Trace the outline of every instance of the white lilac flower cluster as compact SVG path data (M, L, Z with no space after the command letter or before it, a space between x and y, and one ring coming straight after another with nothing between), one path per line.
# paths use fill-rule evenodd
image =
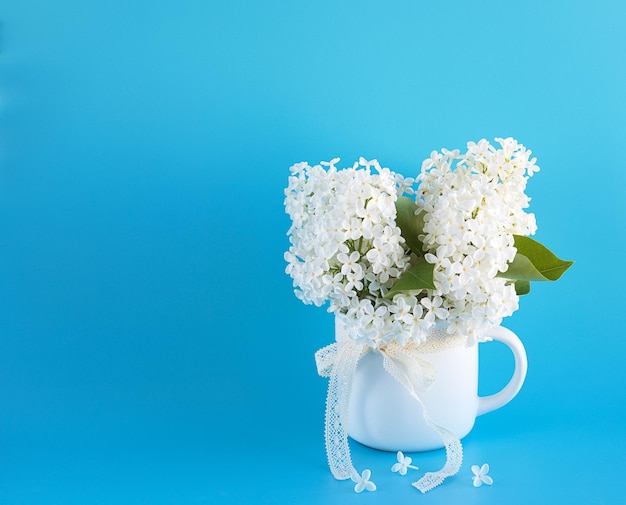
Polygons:
M417 205L424 213L424 236L420 236L424 246L426 261L435 265L434 276L436 289L429 294L431 303L442 309L439 317L451 323L450 329L462 331L472 341L479 336L482 329L500 324L502 318L511 315L518 307L518 298L513 283L496 275L506 270L516 254L513 234L528 236L536 232L535 215L524 212L530 200L525 193L527 179L539 170L529 150L511 138L497 138L500 148L495 147L485 140L467 145L468 151L462 155L457 151L433 152L430 158L423 162L417 194Z
M350 168L338 170L335 166L337 159L311 167L306 162L291 166L291 174L285 194L285 209L293 221L289 233L291 246L284 256L288 264L286 271L293 279L296 296L305 303L319 306L329 301L329 309L345 322L351 338L375 347L382 342L394 339L407 340L414 321L419 322L422 310L416 298L399 295L397 304L382 298L411 263L401 233L395 222L397 196L405 192L411 193L413 181L380 166L376 160L368 161L362 158ZM412 298L420 310L410 321L411 308L404 298Z
M462 155L457 151L434 152L423 164L416 195L417 213L423 213L424 234L419 236L424 250L418 253L434 266L434 288L397 294L391 299L384 297L402 274L416 262L396 223L396 199L404 193L412 194L414 181L381 167L376 160L368 161L362 158L350 168L337 169L338 158L314 167L302 162L293 166L285 194L285 209L293 221L288 233L291 245L285 256L288 274L292 277L296 295L305 303L319 306L329 301L329 309L350 338L375 348L392 340L401 345L425 342L436 323L448 323L450 330L467 336L469 344L479 338L482 329L500 324L502 318L513 313L518 308L518 297L512 282L497 276L516 255L513 234L528 235L536 231L534 215L524 213L530 199L524 193L527 179L538 169L530 152L511 138L496 140L502 148L496 148L485 140L468 143L468 152Z

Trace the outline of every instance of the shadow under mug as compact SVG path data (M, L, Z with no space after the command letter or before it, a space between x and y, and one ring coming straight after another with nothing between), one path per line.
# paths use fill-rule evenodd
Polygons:
M383 367L383 356L376 351L368 353L359 361L354 378L349 407L348 434L358 442L378 450L415 452L439 449L445 445L424 419L421 405ZM418 394L428 413L435 423L451 431L460 438L466 436L473 427L477 416L490 412L501 407L513 399L520 390L525 379L527 368L526 352L519 338L511 331L502 327L495 327L483 333L485 337L502 342L510 348L514 355L515 367L512 378L499 393L483 397L478 396L478 344L468 347L462 345L441 351L421 354L422 358L436 367L437 378L429 389Z

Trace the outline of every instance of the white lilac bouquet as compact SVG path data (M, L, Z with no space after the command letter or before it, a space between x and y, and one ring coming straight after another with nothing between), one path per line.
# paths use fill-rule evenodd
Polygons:
M426 159L416 180L404 177L363 158L349 168L337 169L338 158L312 167L305 162L292 166L284 206L293 222L288 232L291 245L284 257L288 263L286 272L292 277L296 295L305 303L320 306L328 302L328 308L345 327L350 338L374 348L393 341L403 346L411 342L418 345L427 339L435 327L446 326L448 332L466 336L468 345L479 339L483 329L497 325L518 308L519 296L530 292L530 281L557 280L572 263L558 258L542 245L529 237L537 230L534 214L525 212L530 200L525 193L527 181L539 169L530 151L513 139L497 139L499 148L485 140L467 143L467 152L441 150Z

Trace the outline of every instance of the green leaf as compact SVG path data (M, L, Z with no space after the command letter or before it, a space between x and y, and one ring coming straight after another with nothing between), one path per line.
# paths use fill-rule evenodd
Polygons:
M417 237L423 233L424 222L422 213L416 216L415 213L417 206L415 202L406 196L399 196L395 203L397 212L396 223L401 230L401 234L409 248L418 256L423 256L423 245Z
M408 291L413 291L427 289L435 289L434 280L434 265L422 260L413 266L403 274L393 286L391 290L384 296L390 298L396 294Z
M531 289L530 281L520 280L518 280L514 282L516 293L519 296L525 295L529 293Z
M560 259L544 246L538 242L528 237L516 235L514 235L515 245L517 249L517 253L515 257L508 267L507 271L497 275L500 277L520 281L557 281L562 275L574 262Z

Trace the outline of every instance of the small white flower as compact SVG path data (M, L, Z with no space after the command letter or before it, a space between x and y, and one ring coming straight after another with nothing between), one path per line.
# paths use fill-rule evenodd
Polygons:
M351 480L356 483L354 488L355 492L360 493L364 490L371 491L376 491L376 486L371 480L370 482L371 472L369 469L365 469L360 476L355 470L351 476Z
M392 472L397 472L401 475L407 475L407 469L413 469L417 470L418 467L411 465L412 461L412 457L404 456L402 452L398 450L397 455L398 462L393 465L391 469Z
M486 463L480 467L477 465L472 465L471 469L474 475L473 480L473 485L476 487L480 487L484 483L488 485L493 485L493 479L487 474L489 471L489 465Z
M334 157L330 162L326 162L324 161L320 162L321 165L333 168L340 160L340 158L338 157Z

